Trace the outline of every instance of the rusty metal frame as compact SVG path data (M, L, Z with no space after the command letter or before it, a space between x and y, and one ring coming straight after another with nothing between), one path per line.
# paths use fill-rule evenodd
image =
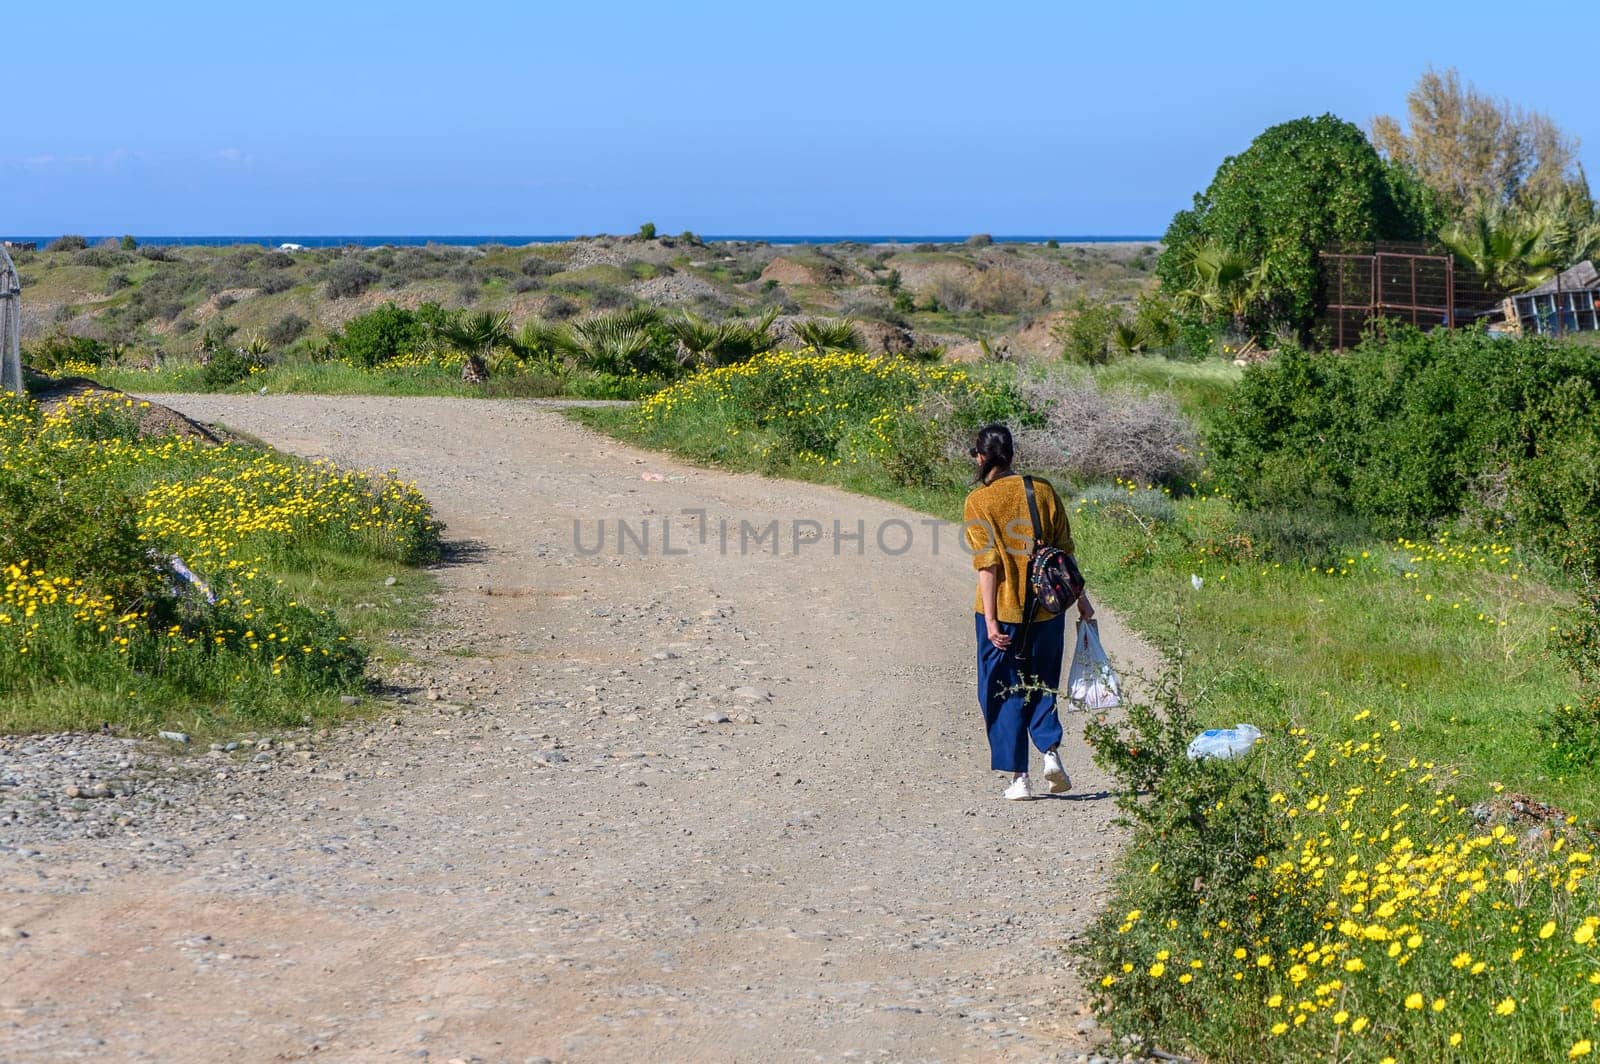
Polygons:
M1447 328L1454 329L1456 324L1455 264L1454 255L1390 251L1365 252L1321 252L1319 257L1323 264L1325 279L1331 274L1334 282L1325 310L1334 316L1334 346L1341 350L1360 337L1347 335L1346 319L1360 314L1362 328L1373 319L1391 318L1408 319L1413 326L1422 327L1425 322L1442 322ZM1436 265L1443 271L1443 303L1426 302L1418 294L1418 264ZM1359 303L1347 302L1347 271L1357 264L1370 271L1367 298ZM1383 281L1386 266L1409 273L1408 300L1391 299Z

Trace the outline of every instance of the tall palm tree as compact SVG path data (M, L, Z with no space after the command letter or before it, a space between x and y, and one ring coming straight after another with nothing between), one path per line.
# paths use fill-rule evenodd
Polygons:
M1521 292L1542 282L1554 274L1559 260L1549 241L1550 232L1544 224L1515 210L1480 205L1469 217L1452 225L1440 234L1440 241L1459 259L1465 262L1490 288L1503 293Z
M488 311L482 311L470 314L451 315L436 327L437 338L444 346L463 354L462 378L464 382L477 384L486 381L496 352L513 349L514 343L509 326L509 316Z
M1534 225L1542 227L1546 234L1545 242L1556 257L1556 266L1563 268L1600 255L1600 220L1594 201L1589 198L1586 181L1563 186L1560 190L1535 199L1527 205L1527 216Z

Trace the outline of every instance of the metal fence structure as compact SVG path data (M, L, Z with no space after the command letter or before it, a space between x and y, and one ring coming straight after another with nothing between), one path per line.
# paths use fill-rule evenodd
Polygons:
M0 248L0 389L22 396L24 388L20 358L20 341L22 328L21 305L21 284L12 259L4 248Z
M1499 307L1502 297L1490 292L1472 272L1459 269L1452 255L1418 245L1380 245L1358 249L1346 248L1320 253L1323 285L1321 340L1336 350L1352 346L1377 322L1398 321L1423 329L1463 325Z

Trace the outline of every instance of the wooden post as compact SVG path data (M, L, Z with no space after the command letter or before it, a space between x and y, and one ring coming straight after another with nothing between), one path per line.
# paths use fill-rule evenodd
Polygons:
M20 396L25 393L20 361L21 305L21 283L7 250L0 248L0 389Z

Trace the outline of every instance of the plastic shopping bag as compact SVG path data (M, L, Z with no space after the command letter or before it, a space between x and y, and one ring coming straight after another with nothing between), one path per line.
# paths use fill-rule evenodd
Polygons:
M1187 749L1187 756L1192 760L1211 758L1225 760L1239 758L1249 753L1261 738L1261 732L1252 725L1241 723L1230 729L1211 729L1203 732L1192 740Z
M1117 707L1121 703L1120 683L1101 645L1098 635L1097 622L1078 620L1076 642L1069 673L1068 694L1071 701L1084 709L1099 710Z

